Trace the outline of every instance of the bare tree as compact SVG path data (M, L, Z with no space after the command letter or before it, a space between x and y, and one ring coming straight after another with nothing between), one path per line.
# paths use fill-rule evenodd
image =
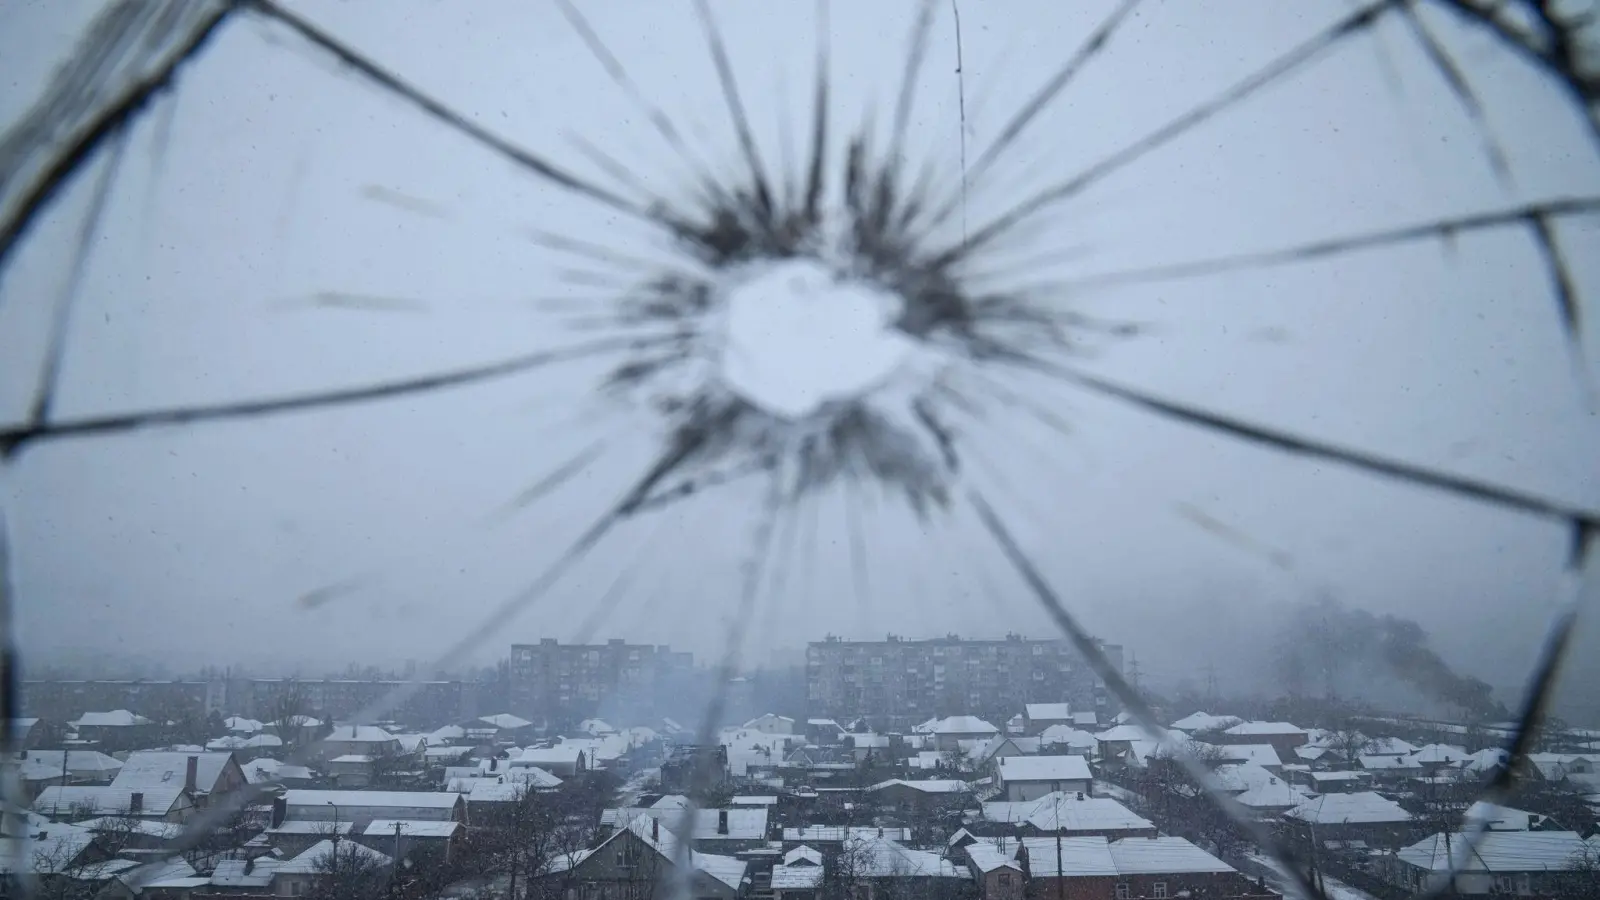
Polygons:
M340 841L336 835L331 848L312 861L316 878L311 890L306 896L316 900L379 900L389 892L389 867L382 864L372 851L356 842L348 840Z
M287 680L276 686L267 707L265 721L275 729L287 749L297 744L306 718L310 710L309 695L304 686L297 681Z
M1352 720L1347 720L1330 732L1327 739L1328 748L1337 754L1341 761L1347 766L1353 767L1357 765L1361 756L1376 748L1379 742L1362 732Z

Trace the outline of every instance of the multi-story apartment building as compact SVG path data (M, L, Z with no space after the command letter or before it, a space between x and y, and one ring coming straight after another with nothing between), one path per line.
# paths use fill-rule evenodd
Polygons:
M497 713L505 710L479 708L479 682L459 680L351 679L240 679L230 683L230 707L239 714L259 718L271 715L284 691L293 691L302 697L307 714L330 720L350 722L358 717L366 720L356 724L368 724L380 720L397 722L410 727L427 728L466 721L486 713ZM375 708L388 707L384 700L396 693L404 699L378 716L360 714Z
M617 638L604 644L564 645L548 637L537 644L514 644L510 656L510 712L532 719L548 719L557 724L611 711L620 711L637 707L647 709L669 696L672 686L693 671L693 654L672 651L669 647L627 643Z
M834 636L807 645L807 715L845 720L865 715L878 728L902 730L933 717L972 713L1002 723L1029 703L1064 702L1105 715L1114 711L1104 684L1065 639L1032 640L1013 634L1001 640L963 640L953 635L932 640L908 640L892 634L882 641L846 641ZM1122 647L1101 642L1101 648L1119 669L1122 665Z
M172 717L186 713L227 712L227 685L222 680L111 680L33 680L23 682L21 693L22 707L28 715L63 721L75 719L84 713L125 709L141 715Z

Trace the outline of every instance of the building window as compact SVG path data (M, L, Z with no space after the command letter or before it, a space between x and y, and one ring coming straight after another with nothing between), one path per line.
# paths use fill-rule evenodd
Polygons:
M1119 883L1115 885L1115 896L1116 900L1130 900L1131 894L1129 883Z
M1000 873L998 876L998 885L1000 888L1007 889L1011 887L1012 880L1010 873Z
M1152 884L1152 892L1151 896L1157 900L1164 900L1168 897L1167 886L1167 882L1156 882Z
M1515 888L1515 879L1510 875L1496 875L1494 881L1494 891L1497 893L1504 893L1509 894L1514 892Z
M1517 889L1519 894L1527 895L1532 894L1531 875L1528 873L1521 873L1517 875Z

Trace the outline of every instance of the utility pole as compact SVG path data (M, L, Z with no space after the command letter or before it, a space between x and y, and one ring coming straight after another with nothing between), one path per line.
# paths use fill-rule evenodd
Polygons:
M1215 705L1220 698L1220 693L1214 665L1208 663L1205 668L1206 678L1206 698L1209 705Z
M1065 900L1065 882L1063 868L1061 823L1059 815L1059 799L1058 802L1055 833L1056 868L1057 900Z
M1137 659L1136 652L1130 650L1129 656L1129 660L1126 667L1126 674L1129 682L1136 692L1140 691L1141 687L1141 670Z

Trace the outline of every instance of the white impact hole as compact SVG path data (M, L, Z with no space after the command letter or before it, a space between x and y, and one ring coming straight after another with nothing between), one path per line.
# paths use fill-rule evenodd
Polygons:
M760 268L725 289L726 326L720 373L725 383L740 396L776 416L793 420L809 416L831 401L857 399L888 383L915 352L915 341L892 326L903 305L899 296L869 283L839 279L825 264L814 260L788 260Z

